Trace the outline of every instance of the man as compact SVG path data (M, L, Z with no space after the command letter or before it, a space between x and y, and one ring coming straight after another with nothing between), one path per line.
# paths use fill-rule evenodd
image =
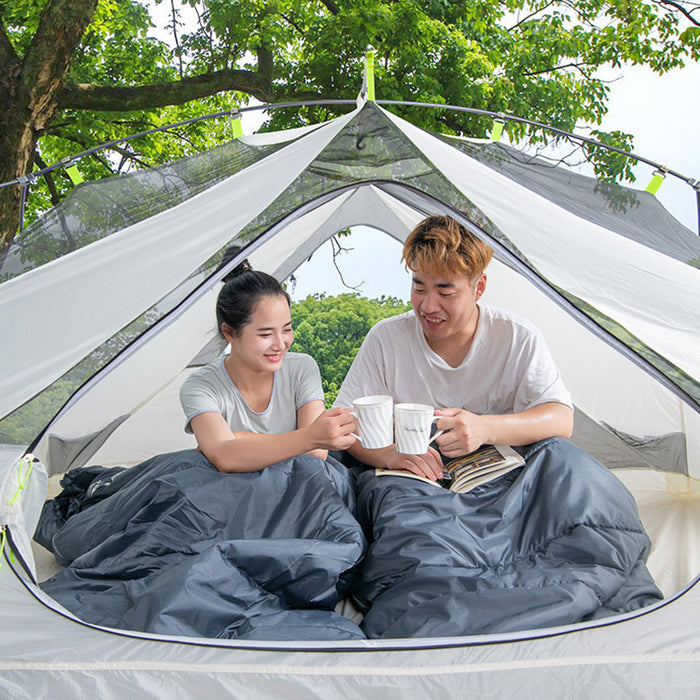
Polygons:
M363 448L358 441L348 452L367 465L391 469L406 469L435 480L443 471L440 455L450 458L472 452L483 444L526 445L552 436L570 437L573 425L573 411L569 393L539 331L526 321L478 302L486 290L486 268L493 254L492 249L454 220L444 216L431 216L422 221L411 233L404 244L402 260L413 274L411 293L412 312L381 321L369 331L341 387L335 406L350 406L360 395L391 394L396 402L423 402L437 407L437 429L445 431L436 441L440 453L431 446L425 455L398 454L394 446L373 450Z

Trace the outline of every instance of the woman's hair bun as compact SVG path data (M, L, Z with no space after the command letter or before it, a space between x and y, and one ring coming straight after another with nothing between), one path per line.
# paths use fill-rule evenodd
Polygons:
M245 259L240 263L223 278L224 283L236 277L245 272L250 271L253 269L248 260L249 259Z
M251 271L253 269L247 258L241 262L232 270L226 274L222 281L225 282L247 271ZM226 266L231 260L237 256L242 249L242 246L238 245L231 245L224 253L218 268L219 271Z

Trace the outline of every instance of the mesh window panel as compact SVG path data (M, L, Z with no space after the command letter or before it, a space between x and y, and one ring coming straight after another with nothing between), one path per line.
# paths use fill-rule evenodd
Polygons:
M373 103L368 103L284 192L197 271L156 304L98 348L37 396L0 421L0 443L28 444L41 432L68 398L86 381L174 308L214 272L230 245L245 246L306 204L340 189L362 182L386 182L386 190L411 205L411 192L423 193L466 217L542 280L537 270L488 217L460 192ZM120 190L119 195L125 202L137 192L149 200L160 199L159 182L169 193L169 204L149 202L133 203L128 216L143 218L183 200L277 148L254 149L236 141L215 149L215 157L196 156L177 163L185 172L171 172L170 166L163 166L156 174L138 173L134 177L142 176L127 196ZM636 356L654 367L698 407L700 403L700 384L632 335L614 320L544 279L552 294L572 305L588 318L590 322L631 349ZM569 178L550 168L535 170L498 144L485 147L449 138L448 143L493 167L520 173L514 179L558 203L556 192L560 189L545 183L544 173L553 178ZM579 187L590 192L578 198L587 201L586 210L602 206L595 200L606 194L595 190L595 179L583 178ZM640 200L631 211L651 210L658 217L670 217L660 205L648 207L649 202ZM96 194L97 202L108 202L116 194L103 181L92 185L96 191L106 186L109 192ZM611 222L626 221L626 215L613 207L600 217ZM628 237L642 236L640 225L627 225ZM114 226L119 215L119 206L108 214ZM623 234L624 226L606 226ZM115 229L105 226L101 235L108 235ZM38 245L38 236L51 234L34 232L34 240ZM226 162L228 158L236 159L237 168ZM88 206L89 199L81 198L81 206ZM583 206L582 202L569 202L569 206ZM687 230L675 221L674 227Z
M579 217L613 231L664 254L700 268L700 237L673 218L653 194L622 186L618 183L602 182L564 167L556 167L555 163L499 143L477 143L449 137L441 137L448 144Z
M231 175L244 169L280 148L282 144L254 146L235 140L210 150L163 165L129 174L81 184L73 190L65 200L28 226L0 257L0 283L71 252L124 228L162 212L194 196Z

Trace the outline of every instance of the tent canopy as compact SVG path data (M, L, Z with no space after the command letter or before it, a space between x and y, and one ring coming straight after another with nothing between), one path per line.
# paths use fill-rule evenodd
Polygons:
M670 216L652 195L597 181L528 157L503 144L434 136L369 102L349 114L317 127L239 139L210 152L148 171L79 186L62 205L32 225L3 259L0 314L11 343L4 344L0 400L0 442L33 446L52 471L62 471L91 459L99 442L174 379L212 338L211 307L216 283L226 270L216 270L224 251L234 243L258 266L284 279L331 235L349 226L365 224L400 239L427 213L444 212L455 216L497 250L490 272L489 299L513 308L542 326L575 396L580 442L612 466L648 466L686 473L700 473L696 448L684 426L697 424L700 407L700 347L697 335L700 239ZM47 343L21 340L35 338L38 322ZM111 381L123 388L104 401ZM158 372L142 358L160 356ZM45 433L45 428L66 400L70 402Z
M618 690L621 677L629 694L642 697L661 687L698 688L700 663L698 642L700 546L697 480L700 476L700 346L697 301L700 296L700 239L670 216L652 195L588 178L524 155L510 146L432 135L369 102L343 117L306 129L241 138L212 151L154 169L77 187L65 202L30 226L0 261L0 353L0 522L29 573L7 556L0 572L2 676L11 687L43 687L49 674L81 693L89 686L101 695L116 682L136 695L178 680L179 688L200 688L203 668L211 690L250 687L277 695L294 689L321 694L385 686L411 693L417 686L457 693L468 683L541 698L554 677L601 691ZM214 304L221 278L242 258L284 280L333 234L350 226L367 225L402 241L415 222L432 213L449 213L494 247L486 301L530 318L543 332L576 402L575 441L621 474L645 510L641 517L655 544L649 564L661 588L671 597L651 610L560 629L471 638L303 645L291 642L274 645L171 638L159 645L158 636L97 629L56 607L29 579L37 566L30 542L47 489L48 476L90 463L130 466L155 454L193 445L183 431L177 389L189 373L221 349L214 327ZM28 447L40 458L29 476L19 460ZM242 247L223 268L219 263L230 246Z

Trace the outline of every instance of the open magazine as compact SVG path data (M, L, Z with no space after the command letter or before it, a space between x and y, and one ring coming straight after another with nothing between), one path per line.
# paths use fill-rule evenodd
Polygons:
M511 446L493 445L484 445L476 451L449 461L445 465L444 477L436 482L404 470L375 469L375 475L380 476L403 476L420 480L459 493L465 493L479 485L486 483L508 472L525 464L523 459Z

